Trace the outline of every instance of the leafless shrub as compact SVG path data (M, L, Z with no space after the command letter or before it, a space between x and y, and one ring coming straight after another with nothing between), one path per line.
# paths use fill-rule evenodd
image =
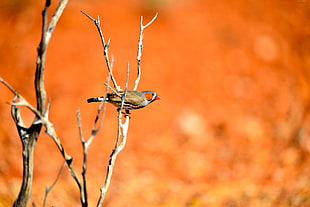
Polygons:
M49 42L58 21L69 0L61 0L57 7L49 22L48 17L48 12L51 4L50 0L46 0L44 9L42 13L42 33L37 56L35 77L36 107L33 106L7 82L0 77L0 82L8 88L14 95L11 105L11 114L16 126L22 145L23 149L22 153L23 157L23 179L19 194L13 205L15 207L19 207L26 206L30 197L33 183L33 163L35 146L42 127L45 127L45 133L53 140L62 156L67 167L72 177L79 189L81 206L88 206L87 189L87 171L88 151L89 147L103 124L104 116L106 108L104 101L99 105L98 109L89 138L85 139L83 133L79 109L76 115L77 119L80 139L83 150L82 179L79 178L73 164L73 159L66 151L61 142L61 140L57 134L54 125L49 119L49 111L51 102L47 101L44 83L46 52ZM95 23L100 36L104 52L104 56L109 74L105 84L107 89L111 89L117 91L126 91L122 99L123 103L118 113L118 130L114 149L112 151L108 165L105 181L100 190L97 206L102 206L107 191L109 187L117 155L122 151L126 144L128 130L130 118L128 115L122 116L122 109L128 87L129 65L128 66L125 90L122 90L117 84L112 72L113 62L109 59L108 50L111 41L106 42L101 29L99 16L96 20L84 12L81 12ZM137 89L141 75L141 69L140 65L142 53L143 30L147 27L156 19L157 13L152 20L144 26L141 17L140 26L140 31L138 43L137 62L137 66L138 74L134 84L133 90ZM34 115L33 123L28 127L24 124L23 119L20 113L20 107L25 107L31 111ZM57 177L52 185L46 188L45 198L44 196L43 206L45 206L48 193L50 192L57 182L64 167L62 167ZM113 84L113 89L109 84L110 79Z

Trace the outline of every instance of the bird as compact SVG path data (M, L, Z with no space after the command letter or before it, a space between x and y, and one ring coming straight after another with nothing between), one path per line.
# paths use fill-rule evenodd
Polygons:
M129 114L129 110L139 109L144 107L156 100L160 100L161 99L159 95L155 92L153 91L143 91L127 90L123 106L123 109L125 109L127 114ZM122 102L122 97L124 96L125 92L126 91L121 91L119 92L112 92L108 93L104 96L99 97L95 97L87 99L88 104L89 103L94 102L107 102L112 104L117 107L117 110L120 110Z

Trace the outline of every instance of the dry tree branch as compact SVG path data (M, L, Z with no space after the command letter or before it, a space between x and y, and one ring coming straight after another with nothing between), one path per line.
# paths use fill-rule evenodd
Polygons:
M37 109L32 106L28 101L15 90L5 81L0 77L0 81L11 90L15 95L13 102L11 103L12 107L12 115L15 122L17 126L19 134L23 144L23 150L26 146L28 150L35 150L26 145L31 141L37 139L30 139L28 131L31 131L31 127L39 125L44 125L46 129L46 133L53 139L64 158L71 174L74 179L81 189L81 185L78 179L75 171L72 165L72 158L65 151L58 137L54 128L54 125L50 122L46 116L42 116L41 112ZM19 112L19 108L16 106L23 106L27 108L35 114L37 118L30 128L26 128L23 123ZM23 155L24 163L22 164L26 165L26 169L33 168L33 151L32 152L32 154L25 154L23 151ZM25 184L32 186L32 184L28 180L31 175L32 178L32 171L30 175L27 170L23 175L23 179L26 179ZM14 204L14 206L26 206L27 202L24 204L25 201L21 198L22 200L17 203L18 199ZM18 198L22 195L21 193ZM19 100L17 103L17 98ZM28 190L28 188L25 189Z
M44 86L44 75L46 55L46 50L53 31L68 1L69 0L61 0L48 26L48 10L51 3L50 0L46 0L44 9L42 13L42 27L41 40L37 50L38 54L36 64L35 83L35 87L37 107L35 108L6 82L1 77L1 82L15 95L12 103L11 104L11 114L16 126L22 143L23 151L22 153L23 157L23 178L21 188L18 196L13 205L14 206L26 206L31 193L33 176L33 159L36 142L42 126L41 117L45 117L48 115L49 105L46 108L46 92ZM18 106L25 106L31 110L36 115L30 127L27 128L24 124Z
M106 109L106 102L101 102L98 108L97 113L92 129L91 133L91 137L88 139L93 139L93 138L99 131L103 125L103 123L104 119L102 118L97 127L97 124L98 120L101 113L102 113L102 117L105 117ZM109 87L110 76L109 76L104 84L106 87L103 97L103 99L104 101Z
M158 13L156 13L152 20L145 25L143 25L143 18L141 15L140 20L140 28L138 44L137 57L137 70L138 72L136 80L135 79L133 90L137 90L138 85L140 80L141 74L141 60L143 48L143 35L144 29L151 25L156 19L158 15Z
M59 170L59 171L56 178L50 187L46 187L45 192L43 203L43 205L41 206L45 207L46 205L47 198L50 191L51 191L58 181L60 177L64 167L65 167L65 163L64 161L60 169Z
M118 123L119 125L117 138L123 137L121 143L116 146L113 150L111 155L110 156L109 165L108 163L106 178L104 184L105 185L101 188L100 189L100 196L97 205L97 207L101 207L104 201L105 197L106 194L109 187L112 176L113 171L115 163L117 156L124 148L126 144L128 128L129 124L130 117L128 116L125 117L125 122L121 124L122 114L120 110L118 113Z
M84 140L82 129L80 115L80 110L78 110L76 114L77 120L78 122L79 134L83 149L83 157L82 174L83 183L81 186L80 193L80 197L83 198L84 201L83 201L86 205L86 207L88 202L87 191L87 184L86 180L87 166L88 150L90 142L91 144L92 139L88 142Z
M7 82L0 78L1 83L5 85L14 95L13 101L11 107L11 114L17 128L18 133L23 147L22 153L23 157L23 178L21 188L17 198L12 206L26 206L30 196L32 187L33 173L33 162L34 150L37 138L41 128L41 125L33 124L28 128L25 126L20 113L20 109L14 104L19 100L24 101L24 98L20 96L18 92L11 87Z
M0 77L0 81L15 95L11 107L12 116L16 124L23 146L23 160L24 170L22 186L18 197L13 206L26 206L29 198L32 186L33 168L33 154L37 138L41 130L42 124L46 128L45 133L49 135L53 140L61 153L69 169L70 174L74 179L78 186L80 191L80 198L82 206L88 206L87 195L86 175L87 171L87 157L88 149L94 137L103 125L103 118L97 127L96 125L103 107L104 114L105 110L105 104L101 103L99 107L90 138L86 141L84 140L79 113L77 113L79 131L80 133L80 138L83 145L83 153L84 157L82 169L83 184L79 181L77 174L73 167L72 161L72 157L68 155L63 147L52 122L48 119L50 103L46 104L46 93L44 85L44 75L46 55L46 50L55 27L68 1L69 0L61 0L48 25L48 10L51 3L50 0L46 0L45 7L42 13L43 18L42 29L42 34L40 43L38 47L38 55L36 63L35 86L37 105L35 109L29 102ZM118 115L119 125L118 136L115 149L111 155L110 163L114 163L108 167L110 169L107 178L107 183L110 183L110 181L116 157L125 146L128 128L129 120L128 116L125 117L126 121L122 123L120 110ZM117 85L112 73L113 62L113 58L109 62L108 51L110 40L106 44L100 26L100 20L95 20L86 14L84 13L87 16L95 23L100 35L104 49L104 54L109 72L109 76L112 81L116 91L121 91L120 87ZM19 106L23 106L34 112L35 118L31 126L28 129L24 124L20 112ZM60 172L52 186L46 189L46 195L44 199L44 206L46 202L47 195L59 179ZM122 110L128 86L129 64L128 68L125 93L122 99ZM117 144L122 137L120 144ZM109 184L105 185L106 190Z
M86 205L85 205L86 207L88 202L87 191L87 184L86 179L87 167L88 149L93 139L88 140L88 142L84 140L82 129L80 115L80 110L78 109L76 116L78 123L79 134L83 149L83 157L82 174L83 184L81 185L80 192L80 197Z
M17 91L9 84L2 78L0 76L0 82L6 86L15 96L18 96L19 95Z
M33 173L33 165L34 149L36 144L37 138L40 132L41 124L35 121L33 123L29 128L26 127L20 113L20 109L16 106L18 106L17 102L20 101L24 102L20 105L28 104L28 102L24 100L24 98L6 82L1 78L1 82L15 94L13 101L11 104L11 114L16 126L20 139L22 143L23 167L23 173L22 184L18 196L13 205L14 206L26 206L30 196L32 187ZM31 107L35 110L37 109Z
M103 125L104 118L106 111L106 104L105 102L101 102L98 108L97 113L92 129L91 134L87 141L84 139L81 122L80 115L80 110L77 111L76 116L78 123L79 134L81 143L82 143L83 153L82 175L83 184L81 189L80 192L80 196L84 201L86 206L88 205L87 186L87 172L88 154L88 150L94 138L99 131ZM97 127L97 123L99 119L100 115L102 115L102 118ZM109 79L107 79L107 83L106 83L108 86ZM107 92L107 87L105 93L104 98Z
M109 75L111 79L115 89L117 90L115 91L121 91L120 86L118 86L116 80L113 75L112 70L112 66L114 65L110 63L108 52L108 50L110 43L110 38L106 44L105 40L104 35L103 35L100 23L100 20L99 15L97 19L95 19L83 11L81 10L82 13L92 21L95 25L99 33L101 40L102 45L104 50L104 54L105 60L109 74ZM113 59L112 62L113 63Z
M80 198L82 206L87 206L87 192L84 187L86 184L86 177L85 175L83 185L79 180L76 172L73 167L72 161L72 157L68 155L63 147L54 127L53 123L49 121L48 114L50 106L50 102L49 101L46 107L46 92L44 86L44 73L47 47L56 25L68 1L69 0L61 0L56 10L51 19L48 25L48 10L51 3L50 0L46 0L45 7L42 13L43 18L42 29L42 34L40 43L38 47L38 55L36 63L35 85L37 105L37 108L33 107L24 97L20 95L17 91L1 78L0 77L0 82L6 86L15 95L11 107L12 116L16 124L23 146L23 164L24 169L22 186L18 197L13 206L26 206L30 196L32 186L33 168L33 157L35 144L38 136L41 130L42 124L46 128L45 133L52 138L63 157L69 169L71 175L79 187L80 193ZM35 118L30 128L26 128L21 117L19 106L23 106L34 112ZM91 137L87 142L83 142L83 147L86 152L93 138L102 126L102 121L96 129L97 120L101 109L99 109L92 131ZM85 164L87 161L87 156L85 159ZM83 166L83 170L87 168ZM82 135L80 139L83 139Z
M125 92L122 98L122 103L120 108L118 111L118 132L115 147L112 152L107 169L106 178L104 182L104 184L102 188L100 188L100 194L97 206L102 206L107 191L109 187L114 167L115 162L118 154L121 152L125 145L127 135L123 135L128 133L127 132L129 121L129 116L125 116L125 122L126 123L122 124L122 111L128 85L129 67L129 63L128 66L128 70L126 80L126 87ZM121 91L120 87L117 85L116 80L113 75L112 70L111 63L110 65L108 54L108 49L110 41L106 45L105 41L100 24L100 19L95 19L86 13L82 11L81 10L82 13L95 23L95 25L99 33L104 51L104 56L108 70L109 73L109 77L112 81L116 92L117 92ZM107 87L114 91L113 87L112 89L108 84L105 84ZM119 145L119 141L122 137L122 141ZM126 127L123 128L124 124Z
M63 147L59 138L55 130L53 123L49 121L48 117L42 115L39 110L35 108L21 95L15 90L5 81L1 78L0 77L0 82L1 82L11 90L19 100L19 102L17 102L17 98L14 98L14 101L11 103L12 107L12 113L14 120L16 124L19 123L18 127L20 135L21 139L26 143L27 143L26 137L27 138L30 136L25 132L28 132L31 128L26 129L21 121L21 117L19 115L19 110L16 106L23 106L27 108L35 114L37 118L36 125L41 124L39 125L44 125L46 129L45 133L51 137L55 143L62 155L69 169L69 171L72 177L73 177L79 188L81 191L82 185L77 176L77 174L73 167L72 161L72 157L68 155ZM33 160L29 165L31 164L32 166ZM83 201L82 198L81 201Z
M122 123L122 110L123 108L126 95L128 89L129 75L130 68L128 63L126 79L126 84L124 94L122 97L122 101L120 109L118 111L118 131L114 149L113 149L111 154L110 157L107 169L106 178L104 182L104 184L102 188L100 188L100 194L99 199L97 205L97 207L101 207L103 204L105 197L105 196L110 185L111 180L115 163L116 159L118 155L124 148L126 144L128 128L129 124L130 117L126 114L125 117L125 121L126 122Z
M64 10L69 0L62 0L58 5L58 6L53 15L51 18L50 22L47 29L46 38L46 44L48 44L50 40L52 33L54 30L58 21Z
M38 54L37 60L36 62L35 87L36 91L37 105L38 110L43 114L46 113L46 93L44 85L44 76L46 56L46 51L51 37L56 25L66 6L68 2L68 0L61 0L51 19L49 25L48 22L48 10L51 3L51 1L50 0L46 0L45 5L45 7L42 13L42 29L41 40L37 50Z

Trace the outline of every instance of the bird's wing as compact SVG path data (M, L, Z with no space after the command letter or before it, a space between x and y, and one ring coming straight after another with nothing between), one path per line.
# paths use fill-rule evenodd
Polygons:
M134 105L139 105L144 101L144 97L142 96L144 96L141 92L133 91L127 91L125 99L125 102L130 103Z
M125 102L128 103L135 105L139 105L140 104L144 101L144 97L142 95L141 97L141 92L133 91L127 91L126 94ZM124 93L125 92L120 92L119 91L119 95L116 94L115 93L111 93L107 94L107 97L110 101L115 102L121 102L122 100L120 96L118 96L121 95L121 97Z

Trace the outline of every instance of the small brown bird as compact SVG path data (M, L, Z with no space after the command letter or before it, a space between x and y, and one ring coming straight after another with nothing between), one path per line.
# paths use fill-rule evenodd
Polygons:
M160 96L155 92L151 91L138 91L128 90L127 92L126 90L126 95L123 106L123 109L126 109L126 112L133 109L137 109L142 108L146 106L156 100L160 100ZM122 96L124 95L124 91L122 91L117 93L113 92L109 93L106 94L106 98L107 99L103 100L104 96L100 97L96 97L87 99L87 103L94 102L102 102L104 101L112 104L118 108L119 109L120 109L122 101Z

